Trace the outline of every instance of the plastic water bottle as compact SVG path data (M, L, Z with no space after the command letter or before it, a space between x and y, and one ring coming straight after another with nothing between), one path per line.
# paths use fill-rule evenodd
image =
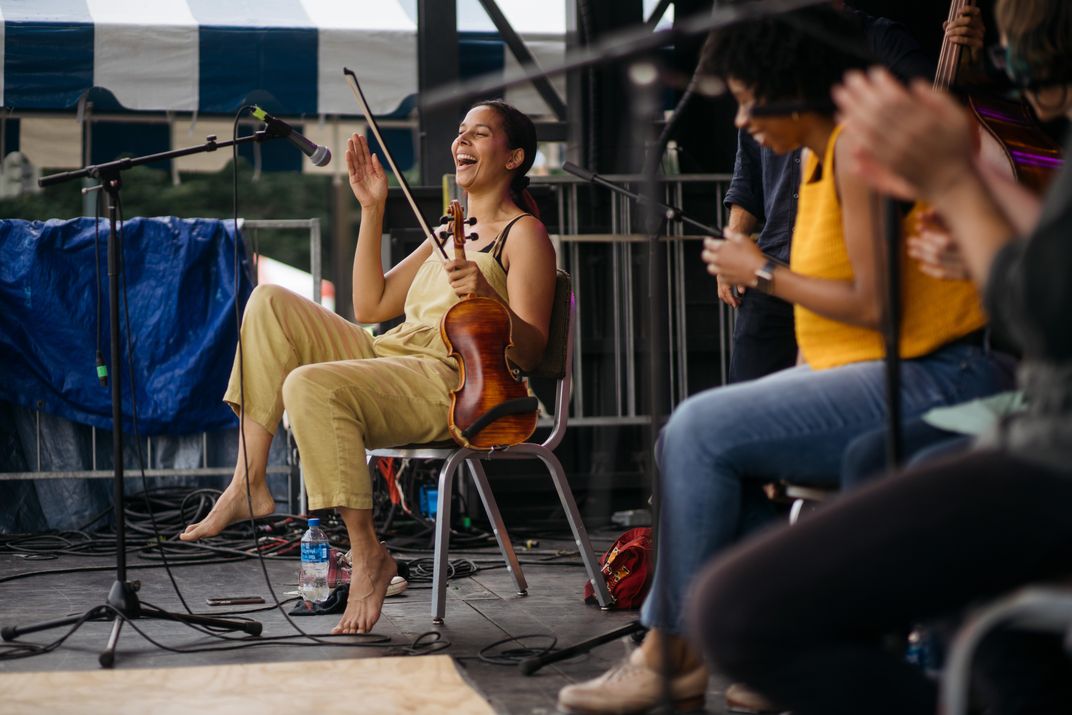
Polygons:
M329 557L330 549L328 540L325 534L320 528L318 518L309 518L308 527L301 540L301 564L299 578L299 592L304 600L311 603L317 603L325 601L331 591L328 587Z
M921 669L924 673L933 678L938 676L942 664L941 651L934 633L929 629L920 625L916 625L909 634L905 657L906 661Z

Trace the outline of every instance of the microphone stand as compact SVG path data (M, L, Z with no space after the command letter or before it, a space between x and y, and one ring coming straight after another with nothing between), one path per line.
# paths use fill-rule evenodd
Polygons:
M107 252L109 309L111 402L112 412L113 508L116 532L116 576L104 603L91 608L80 615L23 626L6 626L0 632L3 641L11 641L26 634L73 625L87 621L112 620L113 625L105 650L97 657L101 667L111 668L114 664L120 631L125 620L148 619L175 621L187 624L231 631L242 631L252 636L259 636L263 630L261 622L172 612L142 604L137 595L142 583L127 580L121 380L121 346L119 322L120 282L122 271L122 237L118 227L122 172L136 166L194 154L210 152L237 144L267 141L285 136L276 132L262 130L238 139L219 142L214 136L209 136L204 144L135 158L126 158L42 177L38 182L41 188L89 176L102 182L97 189L106 192L109 229Z
M902 271L900 250L902 234L902 216L899 203L896 199L887 197L882 201L884 236L887 252L885 308L883 318L883 333L885 349L886 392L887 410L887 432L886 439L887 469L892 471L901 468L903 457L903 436L902 415L900 337L902 317L902 300L901 291Z

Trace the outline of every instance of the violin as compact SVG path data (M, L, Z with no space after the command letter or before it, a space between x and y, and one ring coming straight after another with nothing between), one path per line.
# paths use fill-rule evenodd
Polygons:
M538 414L538 401L529 392L517 369L511 366L506 356L507 349L512 346L510 313L502 303L492 298L469 295L448 309L441 320L440 332L449 352L458 361L460 378L458 387L451 392L449 430L455 441L463 447L482 450L500 448L525 441L535 430ZM455 258L465 260L465 212L457 200L452 200L448 208Z
M527 385L506 358L506 350L512 346L510 312L498 300L470 295L446 310L440 325L441 336L449 352L459 362L460 384L451 394L449 432L460 446L478 450L498 449L523 442L534 433L538 417L538 400L528 393ZM447 255L439 236L431 230L419 210L404 175L399 171L382 135L354 72L344 67L344 73L364 116L379 144L419 225L443 257ZM459 201L452 200L446 218L449 223L456 258L465 260L465 215Z
M1023 99L1011 100L1001 96L985 83L957 76L967 69L962 46L954 43L947 37L943 41L934 87L946 91L956 85L977 122L980 156L997 166L1007 166L1008 176L1038 194L1042 194L1063 164L1061 149L1040 127L1032 111ZM975 0L952 0L949 15L950 22L958 18L966 7L975 6Z

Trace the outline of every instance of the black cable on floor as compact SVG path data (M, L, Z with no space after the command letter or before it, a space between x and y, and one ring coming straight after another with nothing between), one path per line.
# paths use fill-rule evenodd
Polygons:
M482 648L479 652L477 657L483 662L495 665L515 666L527 658L546 655L556 651L557 637L547 634L527 634L516 636L510 636L494 642ZM546 641L546 645L535 647L524 645L523 640L542 639ZM502 648L502 646L516 642L517 647L509 648Z

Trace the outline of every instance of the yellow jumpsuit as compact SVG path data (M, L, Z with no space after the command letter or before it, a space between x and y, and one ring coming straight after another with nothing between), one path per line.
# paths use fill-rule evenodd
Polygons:
M455 360L449 356L440 335L440 320L445 311L459 300L449 284L438 250L433 252L417 271L405 301L405 322L378 337L313 302L275 285L257 286L246 306L242 328L245 416L274 434L285 408L301 455L310 510L335 507L372 508L372 490L365 449L450 439L448 423L451 390L458 386L458 370ZM489 252L466 251L502 300L507 301L506 274L498 260L507 231L502 232ZM238 413L240 409L239 364L237 353L224 399Z

